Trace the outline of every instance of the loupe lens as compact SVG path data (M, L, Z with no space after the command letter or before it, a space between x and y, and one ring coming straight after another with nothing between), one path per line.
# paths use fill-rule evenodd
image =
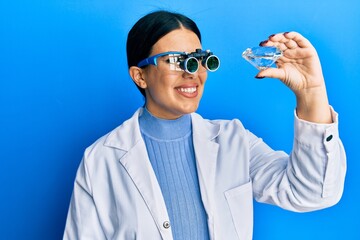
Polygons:
M199 64L197 59L193 57L189 57L191 58L187 58L184 63L185 68L184 70L189 73L193 74L194 73L198 70Z
M205 64L203 64L206 69L210 71L215 71L219 68L220 64L220 61L218 57L214 55L212 55L208 57L205 60Z

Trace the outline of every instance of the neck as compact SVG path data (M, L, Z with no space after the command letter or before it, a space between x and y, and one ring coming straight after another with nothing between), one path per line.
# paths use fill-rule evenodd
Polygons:
M191 132L191 114L186 114L176 119L172 120L167 119L163 119L156 117L149 112L145 107L143 113L139 117L139 122L142 133L154 138L162 140L172 140L181 138L187 135Z

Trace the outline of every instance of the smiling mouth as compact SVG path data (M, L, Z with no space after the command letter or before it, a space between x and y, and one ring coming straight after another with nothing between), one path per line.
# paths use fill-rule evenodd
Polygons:
M186 93L191 94L196 92L197 88L198 87L190 87L186 88L177 88L177 92L178 91L182 93Z

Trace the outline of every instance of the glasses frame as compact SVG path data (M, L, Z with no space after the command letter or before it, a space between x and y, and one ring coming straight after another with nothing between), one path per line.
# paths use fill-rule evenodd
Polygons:
M157 54L149 57L140 61L137 66L140 67L144 67L148 65L153 65L157 66L157 59L160 57L172 54L177 55L184 57L185 61L179 63L182 70L188 73L192 74L196 73L198 69L200 64L198 64L198 68L195 71L191 72L187 69L186 65L189 60L193 58L197 60L197 62L202 64L206 69L212 72L216 71L219 68L220 64L220 59L209 50L206 50L196 49L196 51L191 53L175 51L170 51ZM207 67L207 62L210 57L213 57L217 58L219 64L218 64L217 68L212 70ZM202 61L198 58L204 58Z
M184 52L172 51L167 51L169 52L165 52L157 54L142 60L142 61L139 62L137 66L140 67L144 67L148 65L153 65L157 66L157 58L168 55L173 54L178 54L184 56L188 55Z

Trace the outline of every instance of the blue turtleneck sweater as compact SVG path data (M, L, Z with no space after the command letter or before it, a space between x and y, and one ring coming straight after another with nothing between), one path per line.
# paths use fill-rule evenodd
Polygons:
M166 120L157 118L152 115L144 108L143 114L139 118L141 132L147 148L148 155L163 194L169 217L174 240L208 240L209 236L207 222L207 216L201 198L199 185L192 139L192 134L191 115L185 115L175 120Z

